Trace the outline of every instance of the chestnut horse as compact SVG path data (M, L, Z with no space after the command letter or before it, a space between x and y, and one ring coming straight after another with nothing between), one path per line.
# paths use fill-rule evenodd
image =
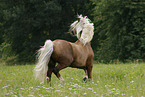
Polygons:
M52 71L55 75L56 75L58 79L63 80L63 79L60 74L59 71L67 67L70 67L84 69L86 75L84 79L85 82L88 79L92 79L92 78L91 74L93 65L92 63L94 55L93 51L91 47L90 41L92 40L94 33L94 28L93 23L89 23L92 22L86 16L84 17L83 18L81 14L79 17L78 15L78 20L71 24L70 32L71 31L73 31L74 35L76 35L78 39L75 43L73 43L63 40L57 40L53 41L49 40L46 41L44 46L38 50L38 60L35 68L34 69L36 77L37 78L41 81L44 82L44 80L45 76L48 80L49 83L51 80ZM56 64L56 63L58 63L57 67Z

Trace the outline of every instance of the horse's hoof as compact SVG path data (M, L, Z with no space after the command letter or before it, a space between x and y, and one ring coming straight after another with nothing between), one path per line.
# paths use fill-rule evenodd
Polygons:
M88 78L86 76L83 78L83 82L86 83Z
M49 81L49 77L46 77L46 80Z
M48 77L46 77L47 83L51 82L50 81L50 78Z

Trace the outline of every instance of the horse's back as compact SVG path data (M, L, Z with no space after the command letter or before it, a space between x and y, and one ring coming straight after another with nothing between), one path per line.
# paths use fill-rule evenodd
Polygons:
M61 64L71 65L70 64L72 63L73 59L73 54L72 47L70 43L64 40L57 40L53 41L54 44L52 56L53 60Z

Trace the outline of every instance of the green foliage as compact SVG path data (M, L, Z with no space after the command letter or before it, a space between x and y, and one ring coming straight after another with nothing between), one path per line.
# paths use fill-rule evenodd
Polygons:
M118 59L122 61L124 61L127 59L133 60L134 59L145 59L145 40L145 9L145 3L144 1L130 0L125 1L119 0L103 0L99 1L96 1L96 6L94 10L94 21L96 26L96 30L95 32L97 33L100 47L99 48L97 53L98 59L99 60L103 60L107 62L108 62L111 60Z
M35 53L44 43L46 39L52 39L50 40L59 39L63 39L70 40L74 41L77 38L73 39L72 40L72 36L67 34L66 32L68 31L70 23L72 23L73 19L77 19L76 18L77 13L84 13L87 15L90 13L83 9L89 9L89 5L88 0L84 0L82 3L82 0L76 0L78 1L71 0L65 1L61 0L17 0L19 1L11 0L5 0L1 5L2 10L0 11L2 19L0 22L2 24L2 28L0 28L0 36L2 32L3 34L3 40L11 46L12 50L18 58L18 61L29 62L30 62L34 61L35 57Z
M16 64L17 60L17 56L15 54L12 50L12 49L11 45L5 42L1 44L0 47L0 61L3 61L1 63L5 64L10 65Z
M0 45L0 54L3 60L4 59L5 59L10 56L13 55L11 51L11 47L10 44L9 44L4 43Z
M3 12L5 22L6 21L4 25L4 37L5 41L11 44L13 52L14 51L17 55L18 53L18 59L19 57L20 61L24 60L25 61L32 61L32 57L37 47L38 49L40 45L40 44L45 41L45 40L48 36L50 28L52 28L53 25L57 25L55 26L58 27L58 23L60 20L59 18L54 16L56 14L60 14L61 8L55 1L46 2L46 1L35 0L25 1L21 0L17 1L18 2L12 0L10 4L8 4L6 9ZM56 29L58 28L53 27ZM51 20L56 20L54 21Z
M0 52L0 56L9 56L10 49L11 52L19 62L33 62L35 59L35 53L44 43L47 38L52 40L59 39L64 39L72 42L76 41L76 37L72 36L68 33L67 33L70 25L76 18L76 14L83 14L83 16L88 16L92 21L95 25L95 33L94 37L92 41L92 46L94 50L95 54L95 58L99 61L106 62L111 62L109 61L120 59L118 60L124 61L128 59L131 60L141 59L145 59L145 9L145 5L144 0L102 0L17 0L19 1L13 0L0 0L0 50L3 49L4 45L10 44L5 50L5 54L2 50Z

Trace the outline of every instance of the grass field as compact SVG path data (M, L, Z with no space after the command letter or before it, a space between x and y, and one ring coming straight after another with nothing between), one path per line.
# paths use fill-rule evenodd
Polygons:
M125 64L121 63L119 64L94 64L93 71L93 81L88 81L87 83L83 83L82 80L85 74L83 70L77 69L68 68L64 69L60 72L63 77L66 80L63 82L59 81L53 74L52 77L51 88L48 83L40 84L37 80L36 82L33 76L33 69L35 65L20 65L10 66L0 65L0 97L45 97L49 96L54 97L102 97L145 97L145 63L127 63Z

